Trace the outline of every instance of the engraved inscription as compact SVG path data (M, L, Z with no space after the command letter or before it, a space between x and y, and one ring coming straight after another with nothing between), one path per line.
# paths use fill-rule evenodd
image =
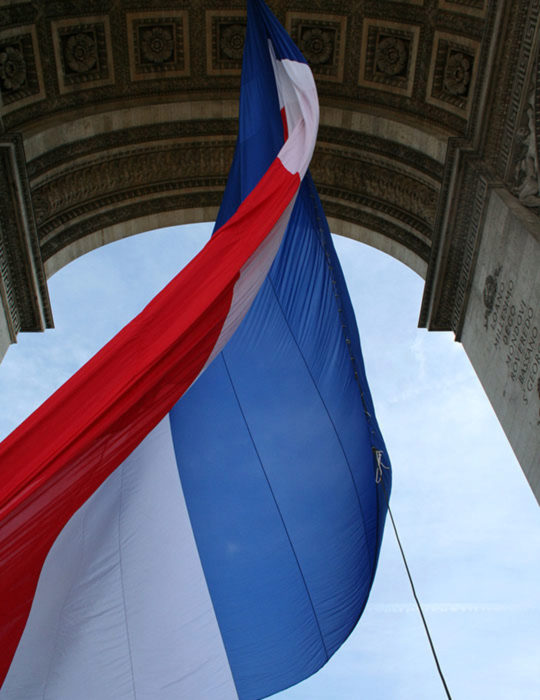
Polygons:
M515 294L516 283L511 279L505 279L501 274L502 268L500 264L486 279L483 291L483 299L485 308L484 329L491 335L494 348L504 353L508 378L518 386L523 404L528 405L537 394L540 399L538 388L540 384L540 337L539 324L535 309L523 299Z
M528 404L536 384L540 365L540 341L538 326L534 325L534 309L521 299L518 305L512 304L506 328L507 332L502 339L507 351L506 362L511 380L519 383L522 393L523 403Z

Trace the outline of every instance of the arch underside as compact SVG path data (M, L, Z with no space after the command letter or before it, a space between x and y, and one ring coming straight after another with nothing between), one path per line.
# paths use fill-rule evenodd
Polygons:
M200 0L172 8L159 0L103 0L92 4L92 15L84 0L38 4L23 0L5 0L0 3L0 221L0 290L11 343L20 330L38 330L53 324L45 278L78 255L116 238L162 226L213 218L221 200L234 148L246 13L244 0ZM307 7L304 0L269 0L269 4L309 61L316 80L321 106L320 132L311 170L333 231L372 244L403 261L427 280L420 322L431 329L454 329L459 335L470 284L482 212L489 188L501 182L526 205L539 211L540 183L536 170L535 84L537 7L526 0L493 3L488 0L409 0L374 3L369 0L318 0Z
M44 278L77 255L110 240L154 227L211 218L220 202L234 149L243 39L246 22L245 2L233 0L204 0L172 7L157 0L92 3L92 15L84 1L38 4L18 0L1 4L0 53L6 57L0 75L2 98L0 126L25 197L26 237L33 251L35 279L28 281L28 265L11 271L5 285L34 287L44 309L27 298L11 333L51 324ZM483 76L489 72L489 55L496 12L486 0L411 0L383 3L319 0L308 7L303 0L269 0L269 4L306 56L315 75L321 103L321 128L311 169L333 231L369 242L397 257L425 277L431 257L446 170L449 139L468 137L478 121ZM11 267L21 255L12 244Z
M153 124L157 107L151 104L138 109L140 122L135 126L126 125L126 117L134 114L126 109L92 118L94 132L102 125L104 130L82 139L87 130L86 117L53 127L26 141L28 169L43 261L48 276L70 260L96 246L150 228L213 219L219 205L234 151L236 119L225 115L236 107L233 101L203 101L196 104L170 104L168 118ZM360 129L343 128L342 122L355 116L344 110L323 109L317 149L311 168L327 214L335 232L370 243L399 258L423 276L429 259L430 245L443 166L439 159L444 150L439 139L411 126L400 142L390 142L379 134L396 123L380 115L358 114ZM428 155L405 143L416 140L426 148ZM182 112L189 113L191 118L181 119Z

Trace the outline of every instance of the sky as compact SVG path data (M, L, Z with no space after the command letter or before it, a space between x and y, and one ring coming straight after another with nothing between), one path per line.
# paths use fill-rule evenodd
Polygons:
M393 465L392 511L452 697L456 699L539 700L540 690L540 510L464 352L450 333L429 333L416 327L424 282L415 273L391 257L347 238L335 238L357 316L366 367L379 421ZM125 324L202 247L210 232L210 224L163 229L119 241L87 254L56 273L49 283L56 328L41 334L21 334L0 365L0 438L4 437ZM276 696L283 700L436 700L445 698L405 573L392 529L387 521L376 579L365 613L349 639L322 670L304 682Z

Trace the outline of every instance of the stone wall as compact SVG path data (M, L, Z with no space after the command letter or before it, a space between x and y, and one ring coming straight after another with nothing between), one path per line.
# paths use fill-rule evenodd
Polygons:
M536 496L540 502L540 232L535 215L523 207L504 189L493 189L489 196L475 271L461 338L464 347Z

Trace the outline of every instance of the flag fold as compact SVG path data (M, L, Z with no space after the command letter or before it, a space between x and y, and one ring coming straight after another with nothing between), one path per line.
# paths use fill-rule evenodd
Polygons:
M293 684L319 669L350 633L365 606L375 571L386 507L374 477L373 450L384 450L367 383L354 316L322 208L308 170L318 127L318 103L312 74L302 56L262 0L249 0L236 152L213 236L203 250L139 315L0 445L0 684L0 699L63 698L261 698Z

